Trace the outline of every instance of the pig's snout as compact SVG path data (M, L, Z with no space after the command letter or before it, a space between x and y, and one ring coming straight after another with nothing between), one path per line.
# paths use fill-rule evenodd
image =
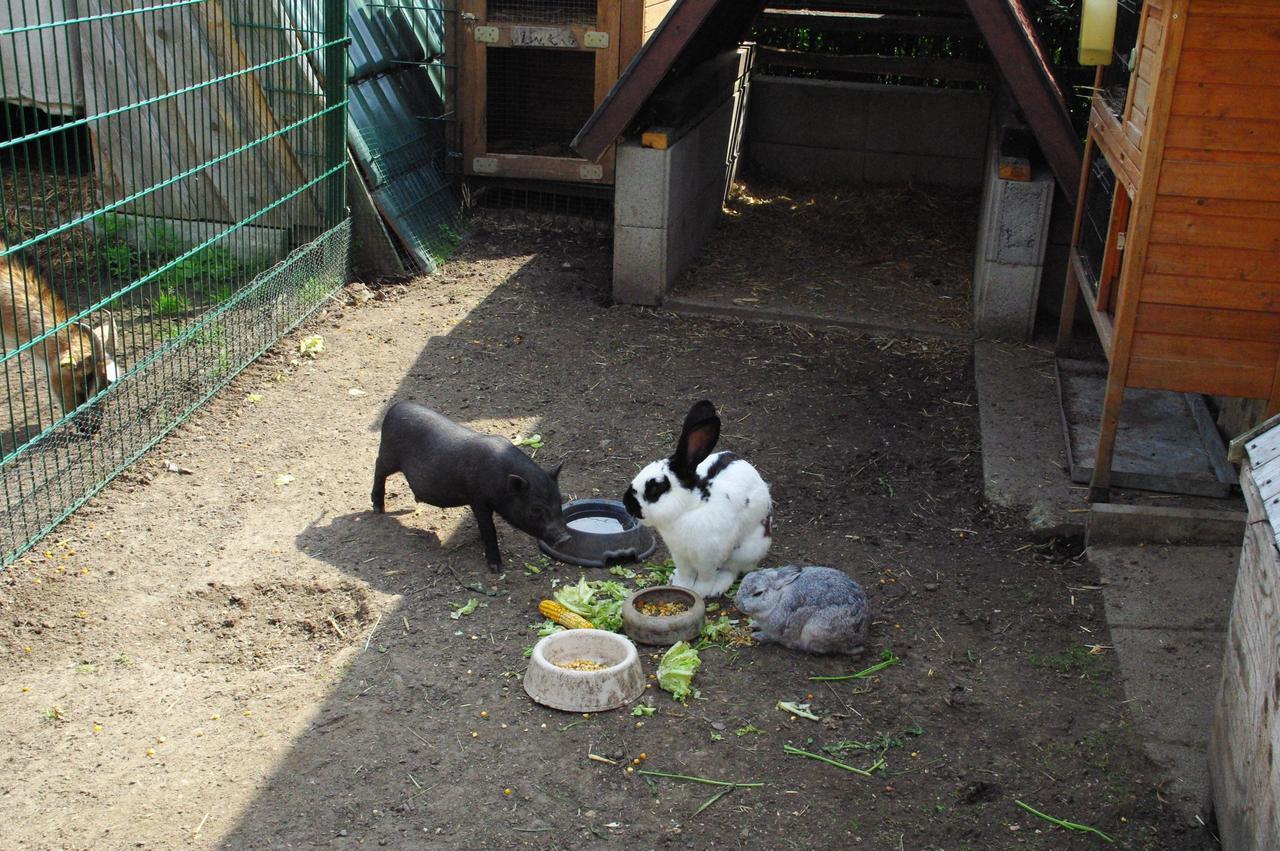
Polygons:
M572 536L566 524L557 529L553 529L550 534L546 535L546 539L551 546L557 546L568 542Z

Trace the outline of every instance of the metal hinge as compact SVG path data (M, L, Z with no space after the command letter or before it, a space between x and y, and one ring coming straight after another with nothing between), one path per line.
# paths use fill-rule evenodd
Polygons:
M583 40L584 46L589 48L608 49L610 41L609 33L600 31L588 31L584 33Z
M500 36L500 32L497 27L489 26L477 26L474 31L474 37L476 42L488 44L498 43Z
M580 179L587 180L599 180L603 178L603 166L596 164L582 164L579 169Z
M499 164L497 158L481 157L473 157L472 168L475 174L493 174L499 172Z
M1126 246L1127 238L1127 232L1118 232L1116 240L1116 249L1119 251L1124 251Z

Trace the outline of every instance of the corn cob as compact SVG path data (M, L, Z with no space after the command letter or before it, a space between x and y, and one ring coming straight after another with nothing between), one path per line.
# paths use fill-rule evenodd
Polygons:
M539 612L545 617L570 629L593 629L593 624L555 600L542 600L538 606Z

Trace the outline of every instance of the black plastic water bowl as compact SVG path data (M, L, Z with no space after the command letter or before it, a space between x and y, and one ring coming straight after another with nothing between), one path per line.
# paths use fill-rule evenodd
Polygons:
M587 567L606 567L612 565L640 561L651 555L656 547L656 541L652 533L627 512L621 501L595 498L570 501L563 506L563 513L571 536L568 541L554 547L540 540L539 547L544 554L560 562Z

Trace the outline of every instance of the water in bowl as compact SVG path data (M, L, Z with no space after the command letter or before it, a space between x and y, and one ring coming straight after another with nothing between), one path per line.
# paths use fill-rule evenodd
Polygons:
M604 516L585 516L568 521L568 527L577 531L592 534L607 534L620 532L625 529L620 521L612 517Z

